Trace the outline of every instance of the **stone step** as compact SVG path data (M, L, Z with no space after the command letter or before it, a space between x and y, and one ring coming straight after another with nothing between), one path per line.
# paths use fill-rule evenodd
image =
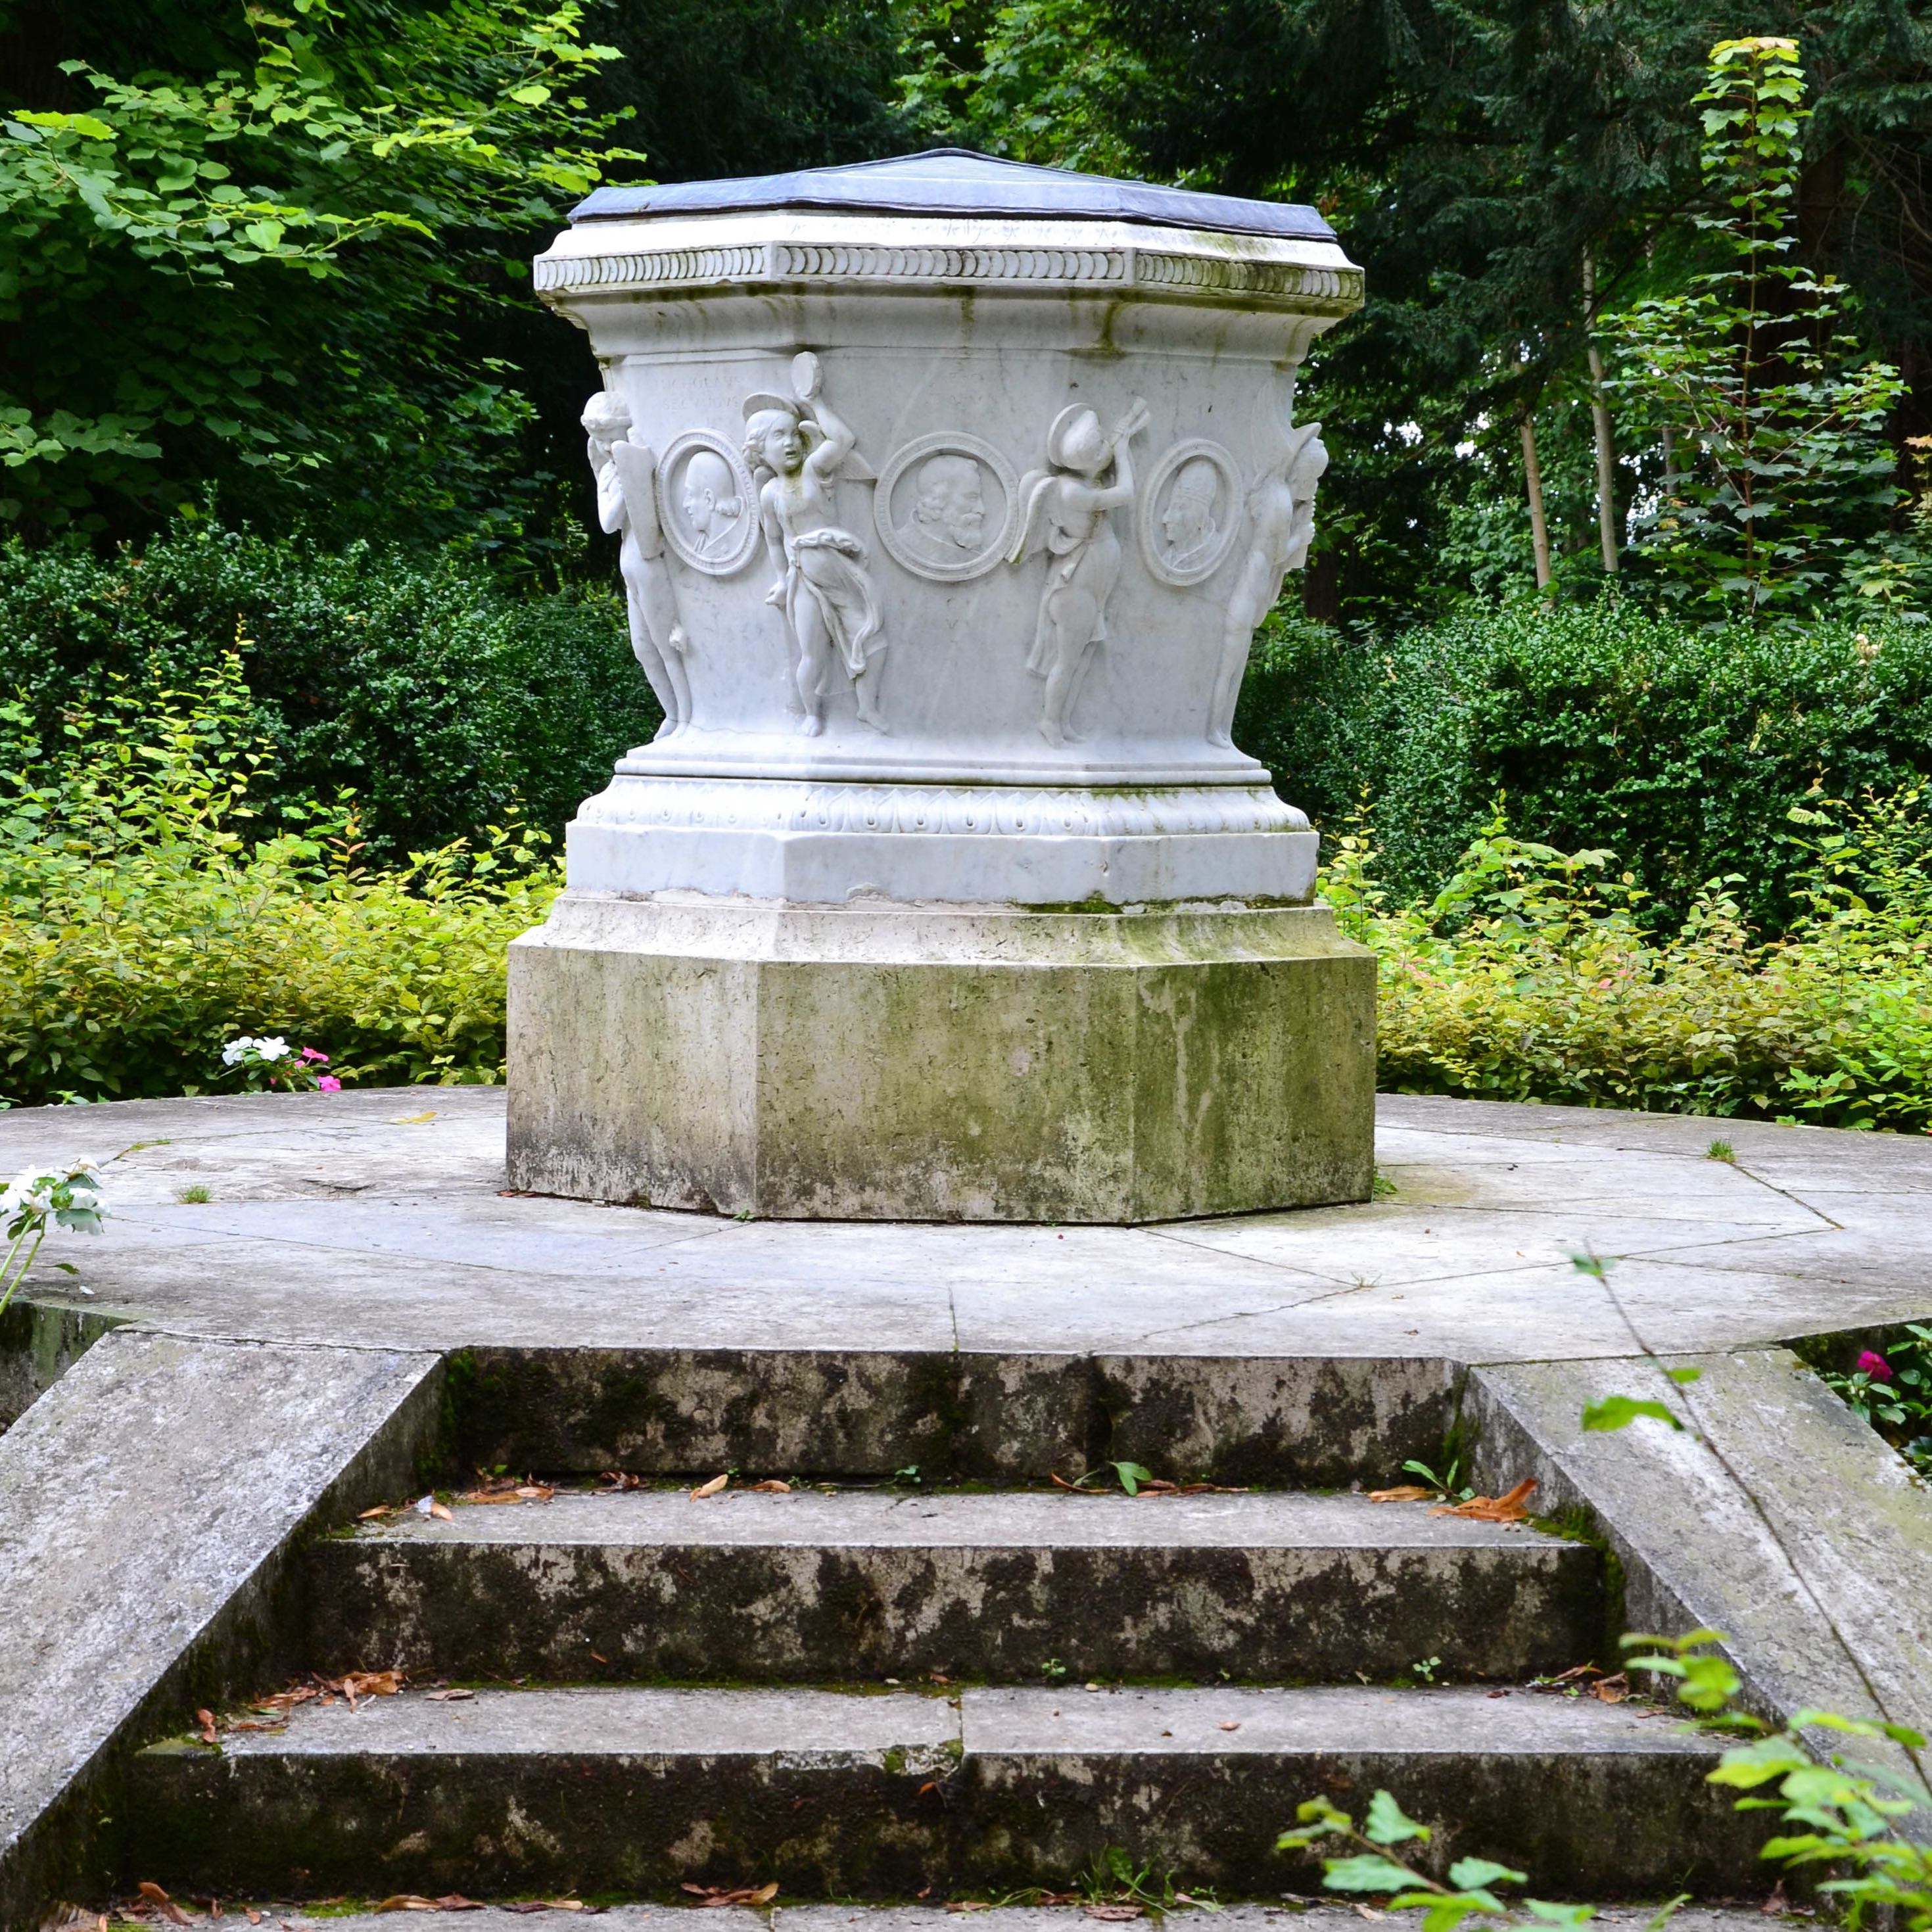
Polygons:
M1318 1888L1316 1868L1274 1848L1300 1801L1321 1793L1360 1812L1378 1786L1437 1830L1430 1856L1494 1856L1526 1871L1543 1896L1761 1892L1762 1822L1703 1780L1719 1747L1664 1714L1522 1690L1228 1688L963 1690L956 1696L790 1689L559 1688L482 1691L462 1702L410 1694L297 1709L284 1732L226 1732L218 1748L182 1738L152 1745L134 1760L125 1798L130 1874L186 1894L512 1894L523 1890L660 1893L681 1884L778 1884L788 1894L862 1898L1074 1884L1110 1846L1177 1880L1253 1897Z
M410 1514L319 1544L310 1554L309 1657L328 1670L401 1667L410 1673L587 1682L664 1678L809 1682L924 1674L1013 1682L1047 1676L1388 1680L1421 1662L1443 1678L1513 1680L1566 1667L1600 1647L1604 1618L1598 1552L1526 1528L1431 1515L1424 1505L1304 1493L1072 1496L1060 1492L731 1492L697 1501L682 1490L560 1494L518 1506L458 1504L449 1522Z
M1394 1482L1408 1458L1437 1461L1455 1418L1463 1366L1438 1355L1381 1352L1279 1356L1192 1350L1170 1336L1144 1351L1056 1352L1023 1346L1041 1324L1031 1286L1018 1282L1002 1321L1017 1339L1011 1348L813 1347L809 1336L780 1331L766 1348L476 1347L453 1356L449 1368L456 1449L466 1466L660 1474L736 1467L770 1474L885 1478L913 1465L927 1478L1036 1483L1115 1458L1137 1460L1167 1478L1322 1488ZM1118 1270L1132 1265L1124 1253L1058 1314L1060 1329L1079 1332L1082 1298L1094 1305L1089 1328L1117 1332L1124 1318ZM946 1228L926 1232L958 1249L954 1266L966 1266L976 1235ZM920 1279L944 1294L946 1266L923 1250ZM826 1268L827 1292L854 1292L843 1267Z
M1159 1921L1144 1914L1144 1931L1232 1932L1362 1932L1363 1920L1335 1894L1311 1904L1292 1894L1270 1904L1237 1903L1221 1909L1178 1903L1162 1910ZM774 1905L760 1912L758 1918L772 1932L961 1932L958 1915L943 1904L815 1904ZM1095 1921L1082 1904L987 1905L974 1911L971 1932L1094 1932ZM1762 1904L1747 1906L1684 1906L1670 1918L1670 1932L1768 1932ZM656 1901L619 1904L600 1910L601 1932L666 1932L667 1909ZM530 1906L481 1904L465 1909L462 1932L532 1932L524 1917ZM396 1932L394 1916L346 1910L332 1903L323 1922L328 1932ZM1591 1921L1592 1926L1628 1926L1632 1932L1642 1932L1662 1900L1606 1907ZM297 1932L313 1932L296 1906L280 1909ZM1792 1924L1814 1928L1814 1914L1794 1911L1789 1916ZM1160 1875L1154 1874L1150 1896L1162 1897ZM727 1925L742 1929L747 1922L734 1918ZM707 1909L692 1898L687 1910Z

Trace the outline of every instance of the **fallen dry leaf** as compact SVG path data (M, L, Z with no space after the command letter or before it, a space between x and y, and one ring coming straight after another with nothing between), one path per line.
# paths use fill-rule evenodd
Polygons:
M202 1742L212 1745L216 1744L218 1742L214 1718L211 1711L199 1708L195 1713L198 1735Z
M436 1118L436 1110L430 1110L408 1116L393 1118L390 1124L420 1124L431 1121Z
M1250 1493L1246 1486L1225 1486L1203 1482L1181 1485L1172 1492L1178 1496L1187 1496L1210 1493L1220 1494Z
M432 1517L446 1521L454 1522L453 1513L449 1508L439 1501L431 1501L429 1514Z
M401 1911L432 1911L437 1909L435 1901L428 1898L414 1894L396 1894L384 1898L373 1908L377 1914Z
M476 1694L473 1690L464 1688L446 1688L426 1693L426 1701L463 1701L473 1699Z
M950 1912L965 1913L982 1911L991 1909L988 1903L985 1901L950 1901L946 1902L944 1909Z
M1368 1500L1375 1503L1396 1502L1428 1500L1438 1492L1426 1486L1408 1484L1368 1493Z
M728 1472L716 1476L691 1491L691 1498L694 1500L706 1499L720 1493L727 1487L730 1479Z
M1496 1498L1476 1496L1456 1505L1440 1507L1430 1512L1433 1516L1448 1515L1486 1521L1504 1522L1525 1520L1528 1514L1526 1499L1537 1485L1535 1478L1527 1478L1502 1496Z
M263 1914L252 1908L246 1908L245 1915L251 1925L260 1925Z
M1774 1886L1773 1891L1761 1904L1758 1909L1762 1914L1769 1916L1782 1916L1789 1909L1783 1878L1780 1877Z
M1588 1687L1588 1695L1607 1704L1616 1704L1627 1700L1631 1694L1627 1676L1624 1672L1619 1672L1613 1676L1604 1678Z
M536 1501L547 1501L555 1495L554 1488L546 1486L524 1484L488 1487L460 1494L459 1499L469 1504L514 1504Z
M776 1494L788 1494L791 1492L791 1486L787 1482L781 1480L770 1479L748 1486L750 1492Z
M171 1922L178 1925L186 1925L190 1922L188 1916L160 1886L151 1881L141 1881L137 1888L141 1895Z
M393 1513L398 1505L375 1505L358 1514L357 1520L368 1520L382 1517Z
M642 1478L635 1474L613 1470L608 1470L601 1473L598 1480L611 1486L613 1490L634 1490L642 1486Z
M1091 1918L1106 1922L1124 1922L1136 1919L1144 1916L1143 1908L1137 1905L1090 1904L1085 1908L1085 1916Z
M1231 1732L1238 1730L1240 1727L1240 1720L1225 1720L1219 1724L1218 1727L1221 1731Z
M736 1906L758 1906L768 1903L777 1895L778 1887L774 1882L755 1888L731 1888L709 1887L686 1882L680 1888L699 1899L703 1907L718 1907Z

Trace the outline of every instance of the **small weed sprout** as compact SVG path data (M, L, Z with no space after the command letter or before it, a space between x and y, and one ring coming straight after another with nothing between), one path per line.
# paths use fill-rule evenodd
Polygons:
M184 1186L176 1191L175 1199L180 1204L206 1204L212 1200L210 1189L204 1184L195 1183Z
M1714 1138L1709 1144L1706 1151L1706 1158L1712 1161L1734 1165L1736 1157L1732 1143L1724 1138Z

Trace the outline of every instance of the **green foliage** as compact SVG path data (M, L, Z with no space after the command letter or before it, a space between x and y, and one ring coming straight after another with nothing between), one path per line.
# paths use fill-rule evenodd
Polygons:
M1821 1366L1822 1378L1863 1419L1880 1432L1922 1473L1932 1477L1932 1327L1908 1323L1900 1336L1879 1349L1863 1349L1852 1368Z
M370 857L391 860L456 838L519 806L538 828L554 837L580 800L603 786L614 756L650 737L659 715L631 656L620 604L604 588L512 598L460 548L428 555L360 543L334 553L305 541L272 541L188 517L146 545L104 560L75 546L0 545L0 689L21 692L39 736L52 740L70 710L99 706L114 676L141 686L188 689L236 650L250 694L250 730L268 741L272 766L258 773L250 802L274 824L281 807L352 790Z
M1641 295L1676 293L1699 268L1676 238L1686 215L1705 200L1696 113L1687 112L1725 20L1677 0L1610 0L1584 8L1494 0L1364 9L1346 0L916 0L908 10L911 100L935 134L1022 156L1315 204L1366 270L1366 308L1318 344L1303 377L1305 414L1322 418L1338 460L1325 482L1312 586L1349 617L1432 612L1457 592L1504 590L1531 568L1516 418L1534 410L1558 556L1558 580L1598 575L1580 261L1591 250L1601 305L1622 309ZM1817 84L1804 140L1801 254L1822 286L1833 273L1861 294L1863 322L1890 362L1919 372L1932 368L1932 39L1922 8L1883 0L1759 0L1750 28L1799 38ZM1660 450L1619 424L1619 520L1660 482ZM1922 419L1930 398L1922 374L1911 406Z
M1719 1114L1753 1114L1835 1125L1923 1130L1932 1119L1932 879L1922 862L1931 832L1916 792L1849 810L1793 883L1804 910L1783 938L1766 940L1753 934L1726 880L1705 886L1676 931L1658 938L1640 919L1643 894L1606 852L1564 853L1512 838L1498 814L1431 899L1396 908L1377 883L1372 835L1364 825L1340 837L1321 889L1346 929L1379 957L1378 1079L1384 1089Z
M255 506L352 508L380 495L386 513L431 535L496 526L498 540L518 533L518 506L501 502L530 405L458 338L464 318L526 276L524 237L586 190L619 150L598 150L579 87L616 50L582 42L580 5L463 0L427 8L379 0L289 0L294 13L200 0L195 37L158 21L120 39L140 71L106 73L86 57L62 61L43 99L0 98L0 314L9 349L0 392L0 517L40 532L64 526L136 527L218 478ZM192 70L165 72L141 55L193 52ZM87 26L108 38L117 8Z
M1923 1786L1885 1767L1852 1762L1826 1743L1833 1736L1885 1742L1911 1754L1924 1749L1924 1737L1910 1726L1887 1720L1850 1720L1822 1710L1799 1710L1777 1732L1735 1706L1742 1680L1715 1647L1726 1641L1718 1632L1700 1628L1678 1638L1625 1636L1628 1668L1676 1682L1676 1699L1701 1727L1755 1734L1726 1750L1707 1781L1752 1794L1775 1784L1776 1797L1744 1796L1736 1808L1780 1810L1787 1830L1767 1841L1760 1855L1792 1871L1825 1867L1818 1890L1832 1898L1853 1931L1874 1920L1919 1932L1932 1928L1932 1849L1921 1826L1907 1825L1922 1804ZM1524 1875L1491 1860L1466 1856L1450 1868L1448 1886L1391 1854L1388 1847L1411 1839L1427 1843L1432 1831L1406 1818L1388 1792L1377 1791L1362 1828L1324 1797L1298 1807L1298 1827L1281 1834L1279 1849L1305 1851L1336 1843L1364 1849L1324 1859L1325 1887L1333 1892L1385 1893L1389 1910L1421 1912L1423 1932L1451 1932L1472 1916L1508 1924L1581 1927L1596 1915L1592 1906L1522 1900L1527 1920L1494 1888L1524 1882ZM1651 1919L1646 1932L1660 1932L1689 1895L1669 1900Z
M350 1082L489 1082L500 1078L503 1054L506 945L542 917L559 881L531 835L508 818L474 845L460 841L376 874L360 868L356 823L348 811L315 812L301 830L286 802L282 830L251 838L249 790L266 765L238 660L230 656L186 696L116 682L98 710L70 715L60 743L44 749L20 706L3 714L14 739L0 772L0 1089L10 1100L101 1100L199 1091L221 1076L221 1047L239 1033L290 1035L329 1052L334 1073Z
M1795 880L1811 856L1790 812L1818 798L1894 790L1932 772L1932 627L1886 621L1820 623L1799 631L1735 625L1715 632L1610 598L1591 605L1477 607L1423 627L1343 632L1276 614L1257 639L1237 722L1237 740L1274 770L1281 788L1333 834L1368 794L1375 804L1381 880L1398 897L1433 892L1505 796L1512 822L1540 841L1568 850L1615 849L1642 888L1646 924L1682 920L1706 880L1738 874L1732 889L1754 922L1775 929L1798 909Z
M1717 44L1703 92L1702 172L1713 206L1695 214L1696 226L1719 264L1677 290L1600 320L1621 370L1620 391L1656 429L1674 428L1685 446L1648 523L1642 548L1663 569L1670 593L1722 614L1741 608L1754 617L1810 610L1843 592L1859 540L1874 538L1892 506L1896 454L1885 440L1886 422L1905 391L1897 369L1864 352L1846 327L1849 291L1796 260L1792 223L1801 165L1804 87L1796 41L1764 36Z
M1638 1419L1649 1418L1663 1421L1674 1430L1682 1431L1684 1425L1668 1405L1659 1401L1613 1394L1586 1405L1582 1413L1581 1427L1586 1432L1619 1432Z

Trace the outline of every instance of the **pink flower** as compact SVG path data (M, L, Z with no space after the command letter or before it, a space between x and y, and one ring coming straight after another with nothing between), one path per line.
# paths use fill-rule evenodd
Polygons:
M1858 1370L1866 1374L1875 1381L1890 1382L1894 1375L1889 1364L1882 1355L1868 1349L1861 1354L1856 1365Z
M324 1052L310 1047L304 1046L299 1052L303 1060L313 1064L327 1064L330 1057Z
M342 1084L340 1079L334 1076L325 1075L320 1077L317 1082L320 1090L327 1093L332 1093L341 1090Z

